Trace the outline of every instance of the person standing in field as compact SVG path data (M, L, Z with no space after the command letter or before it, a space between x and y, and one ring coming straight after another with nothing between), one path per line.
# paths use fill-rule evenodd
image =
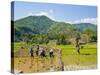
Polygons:
M31 57L35 57L34 56L33 46L30 50L30 53Z
M30 49L30 69L33 65L34 57L34 54L33 45Z
M39 45L37 45L36 52L37 57L39 53Z
M53 49L51 49L49 53L50 58L54 57Z
M80 53L80 43L79 42L80 38L76 38L76 49L78 53L79 55Z
M41 58L44 57L46 57L46 54L44 48L42 49L40 54Z

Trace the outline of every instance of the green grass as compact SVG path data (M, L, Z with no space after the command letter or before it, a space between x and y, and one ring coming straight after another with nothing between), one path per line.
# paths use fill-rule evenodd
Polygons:
M18 43L14 43L14 52L16 52L22 48L20 47L24 47L26 51L27 50L28 51L30 49L32 45L27 44L29 45L25 44L27 43L21 42L16 42Z
M65 54L77 54L77 52L74 45L58 45L57 47L62 50L62 55ZM84 54L84 53L91 54L96 54L97 53L97 49L96 45L92 45L86 44L88 45L82 45L85 47L82 49L80 49L80 52Z
M97 63L97 48L96 44L87 44L82 46L84 46L84 48L80 50L80 53L82 54L79 55L76 50L74 45L61 45L57 46L58 48L62 50L62 59L65 65L74 65L72 64L77 65L96 65Z
M84 48L80 50L80 53L82 54L79 55L76 50L75 47L75 45L57 45L54 43L48 43L50 44L45 45L47 44L42 44L42 46L44 46L56 48L60 49L62 52L62 59L65 65L74 65L72 64L79 65L96 65L97 63L97 46L94 42L94 44L88 44L84 45L83 44ZM22 42L20 43L14 43L14 52L18 51L19 49L20 51L20 47L23 46L24 46L26 50L30 50L28 49L33 45L26 45L26 44Z

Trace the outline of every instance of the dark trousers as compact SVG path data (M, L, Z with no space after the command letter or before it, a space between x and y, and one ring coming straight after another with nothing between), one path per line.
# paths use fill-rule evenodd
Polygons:
M53 52L50 52L49 54L51 59L52 56L53 57L54 57Z
M38 51L36 51L36 55L38 56Z
M31 57L34 57L33 53L31 53Z

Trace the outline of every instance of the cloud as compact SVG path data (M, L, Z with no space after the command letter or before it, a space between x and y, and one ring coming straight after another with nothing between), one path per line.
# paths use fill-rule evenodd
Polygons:
M49 10L48 12L44 11L42 11L35 13L30 12L32 13L28 13L28 16L43 16L43 15L48 17L53 20L55 20L53 16L51 15L54 13L53 10Z
M83 19L74 21L74 23L88 23L97 24L97 18L85 18Z
M66 20L68 21L64 21L67 23L74 24L74 22L70 20Z
M67 21L65 22L73 24L80 23L91 23L97 25L97 18L86 18L82 19L73 21Z
M48 16L48 13L46 12L40 11L42 12L34 13L28 13L29 17L30 15L33 16L42 16L43 15Z

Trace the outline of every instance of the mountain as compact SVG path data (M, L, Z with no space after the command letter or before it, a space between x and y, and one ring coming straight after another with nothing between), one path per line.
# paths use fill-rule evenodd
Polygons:
M19 29L24 32L31 33L39 34L43 33L47 33L48 28L56 22L52 20L45 16L29 16L27 17L26 17L22 19L16 20L14 23L14 27L15 29Z
M58 22L56 23L50 27L48 32L51 33L57 34L61 33L68 32L74 29L73 25L68 23L60 22Z
M89 23L77 23L79 24L74 24L72 25L76 27L74 28L78 28L77 29L82 31L83 30L87 28L87 29L91 29L96 31L97 29L97 25L96 25Z
M20 40L22 37L22 35L27 33L28 34L45 34L50 33L54 35L58 34L59 33L72 31L74 29L81 30L82 31L87 28L94 30L98 29L97 28L97 26L93 24L87 23L73 24L66 23L62 22L59 22L52 20L46 16L42 15L44 16L30 16L23 18L22 18L18 20L14 21L14 28L15 34L14 32L15 40Z

